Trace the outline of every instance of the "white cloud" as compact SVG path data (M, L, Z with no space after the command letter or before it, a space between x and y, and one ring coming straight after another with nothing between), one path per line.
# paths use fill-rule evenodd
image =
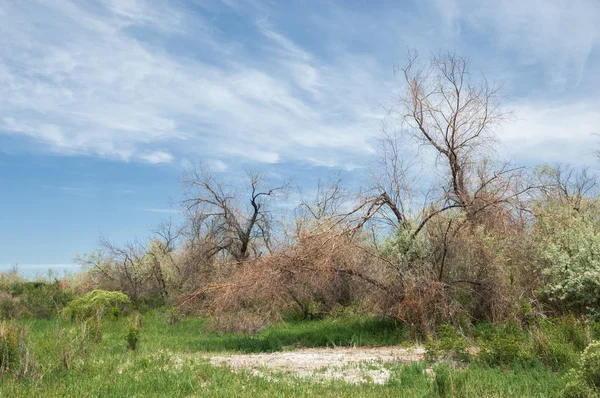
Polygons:
M367 74L353 74L351 66L339 68L316 60L307 52L282 35L262 25L257 29L265 35L265 60L241 53L235 58L218 66L196 59L169 54L166 49L142 42L130 35L122 23L160 28L162 10L155 3L134 1L108 3L110 13L98 15L94 6L87 9L65 0L51 7L46 3L48 16L37 22L42 6L25 9L9 5L8 13L0 25L0 33L5 39L0 42L0 82L9 83L0 85L0 132L23 135L39 141L52 151L65 154L85 154L154 163L172 161L174 150L183 156L202 155L225 159L231 158L266 163L314 158L329 161L328 151L335 150L360 156L379 127L375 120L360 118L360 111L377 112L377 103L365 99L365 93L376 88L375 79ZM164 15L180 25L187 25L180 13L168 9ZM208 40L217 48L222 38L203 38L201 49ZM194 38L196 32L187 32L189 40ZM28 21L25 28L18 20Z
M152 164L163 163L169 163L173 160L173 156L170 153L161 151L155 151L150 153L144 154L140 154L139 157L143 160L147 162Z
M209 162L211 169L217 172L223 172L227 171L228 167L228 165L224 162L220 160L216 160Z
M521 73L530 65L541 65L555 86L545 86L551 93L580 82L586 65L600 38L594 17L600 14L596 1L580 0L567 4L564 0L521 2L476 2L472 0L434 0L426 4L438 13L408 15L401 6L365 13L332 5L329 15L314 16L315 28L322 29L328 52L324 54L301 45L281 30L286 21L278 21L274 6L262 4L251 7L242 2L226 2L251 26L257 14L262 18L254 27L254 37L236 37L234 32L224 33L211 19L211 3L199 4L208 14L200 14L175 3L162 3L145 0L108 1L99 3L59 0L52 2L3 3L0 7L0 133L22 136L55 153L88 155L152 163L171 163L175 158L226 162L226 168L217 162L215 168L224 170L236 162L259 162L269 164L290 161L350 169L362 164L371 153L373 137L379 134L381 119L385 113L379 104L388 102L395 89L392 64L402 59L406 47L438 37L445 46L470 42L466 27L490 40L493 50L515 62L512 66ZM576 98L582 108L531 100L530 109L519 109L532 117L507 127L506 136L522 134L542 149L547 128L558 107L574 113L573 122L590 118L591 103L584 98ZM354 41L372 42L367 50L353 52ZM427 42L429 50L443 44ZM507 140L506 148L521 148ZM386 54L397 52L398 59ZM523 99L515 106L525 107Z
M585 65L593 49L600 44L600 29L598 29L598 17L600 13L600 2L593 0L509 0L484 2L473 0L433 0L432 4L439 10L440 14L455 31L467 26L475 30L475 34L492 37L492 43L497 49L518 54L513 60L519 62L520 66L538 64L546 71L546 78L550 79L552 84L561 87L580 83Z
M571 163L579 165L589 165L597 163L595 153L600 147L600 138L596 135L600 133L600 102L580 102L566 105L561 103L525 102L512 104L515 111L515 117L513 121L506 124L502 130L499 138L504 147L503 151L506 156L513 156L534 163Z

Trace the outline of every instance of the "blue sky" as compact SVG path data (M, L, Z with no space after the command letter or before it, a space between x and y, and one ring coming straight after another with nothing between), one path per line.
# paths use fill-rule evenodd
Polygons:
M316 177L339 173L356 182L363 178L373 157L373 143L401 82L393 74L393 65L404 62L409 47L425 54L451 50L472 59L472 70L503 84L503 105L516 116L498 130L501 154L519 163L560 162L597 167L594 155L600 131L600 2L593 0L514 0L486 2L465 0L379 1L296 1L180 0L30 1L6 0L0 1L0 271L18 263L23 272L70 268L75 254L95 250L100 234L118 242L145 237L162 218L173 216L171 204L180 198L179 173L190 162L202 161L226 178L236 178L246 166L267 171L276 178L292 177L301 185L310 185Z

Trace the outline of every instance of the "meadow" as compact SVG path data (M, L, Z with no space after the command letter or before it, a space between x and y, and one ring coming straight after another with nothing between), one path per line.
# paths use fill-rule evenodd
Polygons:
M1 375L0 396L13 397L39 396L50 397L68 396L97 397L171 396L175 397L268 396L366 396L445 397L552 397L560 395L565 386L562 374L570 364L564 363L554 369L546 363L517 356L500 365L475 360L460 365L446 361L431 363L421 361L410 364L385 364L391 375L384 385L369 383L352 384L339 380L314 380L286 374L265 377L249 370L234 370L210 364L209 355L216 353L224 354L293 351L302 347L379 346L400 345L411 347L418 343L408 329L390 320L360 316L343 316L310 321L289 321L253 335L214 333L203 318L189 316L171 324L160 312L148 312L143 318L138 346L135 350L128 349L125 333L132 316L103 320L102 339L96 344L90 338L82 343L82 324L56 319L24 319L17 322L28 332L26 340L36 367L31 374L20 377L9 374ZM551 343L564 346L567 353L577 354L578 329L568 332L573 325L557 322L550 332L556 335ZM493 336L492 325L482 325L479 335ZM530 342L524 334L516 347L524 347Z

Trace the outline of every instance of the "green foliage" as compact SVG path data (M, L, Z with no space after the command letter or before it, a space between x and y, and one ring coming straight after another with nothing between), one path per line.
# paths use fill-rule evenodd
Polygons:
M29 350L28 342L26 341L27 333L24 327L20 326L13 322L7 322L0 323L0 374L12 374L18 377L34 374L37 366Z
M57 324L57 331L56 348L58 361L63 368L67 370L71 370L75 368L83 368L85 364L86 354L88 347L90 322L84 321L79 324L79 327L65 329L61 328L60 323Z
M508 324L491 328L479 341L480 348L481 350L478 357L481 362L491 366L532 366L536 361L535 356L531 349L531 337L516 324Z
M110 315L113 320L118 320L122 315L123 311L117 306L112 306L109 311Z
M137 318L129 323L126 329L125 334L125 338L128 348L133 351L137 350L139 340L140 332L140 327Z
M434 396L439 397L446 397L450 395L453 391L452 378L452 372L450 366L447 364L442 364L437 366L434 370L434 377L432 383L432 388Z
M94 290L72 301L63 311L63 316L73 320L77 320L85 322L91 322L94 329L94 342L99 342L102 337L102 330L101 323L102 317L108 309L113 308L118 305L123 305L130 302L128 296L123 293L115 291Z
M384 242L381 247L382 254L386 257L392 260L398 264L406 266L425 257L428 253L430 249L428 241L421 234L416 238L411 237L413 231L402 229L398 229L395 235Z
M146 315L143 328L143 338L134 355L126 349L123 335L129 319L125 318L105 324L105 335L100 345L89 345L83 358L76 349L69 370L58 361L60 352L55 321L39 319L29 321L32 348L43 370L43 378L28 378L17 380L0 376L0 397L120 396L153 397L292 397L394 397L419 398L440 396L438 392L445 391L447 397L555 397L564 387L564 380L551 370L542 367L516 370L494 368L473 363L463 369L456 369L443 363L441 372L436 365L431 375L424 362L386 365L391 377L386 384L351 384L335 380L318 383L313 380L286 376L265 377L249 371L233 371L225 367L213 366L205 360L206 346L212 351L233 352L235 345L224 341L236 341L243 346L251 344L252 336L212 335L206 330L204 320L189 315L173 326L168 324L159 316ZM345 341L352 346L352 336L356 335L356 340L368 345L396 345L404 338L401 334L393 335L393 322L384 323L380 320L323 320L275 326L269 331L269 341L301 342L313 345L330 341ZM81 324L67 323L62 331L61 345L68 346L72 340L75 348L80 342ZM264 345L263 350L288 349L278 343L271 347ZM259 352L261 347L253 346L253 352Z
M564 377L566 386L561 395L566 398L582 398L587 397L591 398L600 396L600 340L590 344L581 355L580 362L578 366L568 372Z
M63 311L63 315L71 319L81 320L90 318L94 316L103 315L105 311L118 305L126 304L130 303L128 296L123 293L116 291L95 290L73 300Z
M592 343L584 350L581 356L581 370L584 380L590 385L597 389L600 389L600 343L599 341Z
M597 202L593 201L590 206L575 208L570 203L548 202L539 205L536 211L536 221L533 233L538 264L542 270L545 278L541 291L542 298L551 304L584 313L596 310L599 306L600 294L600 213Z
M447 360L457 362L469 362L471 357L468 351L469 343L465 337L454 327L451 325L441 325L438 330L438 338L434 339L432 336L428 336L428 339L425 345L426 352L425 357L426 361L431 362L435 362L441 360Z
M21 314L23 310L21 305L18 299L13 298L11 295L7 294L0 293L0 319L14 319L18 318Z
M575 369L572 369L563 376L563 379L566 385L562 392L561 397L566 398L596 398L599 396L592 386L586 383L581 374L581 372Z
M18 364L19 352L19 344L21 337L22 329L11 323L3 322L0 325L0 373L6 373L15 369Z
M539 326L533 328L531 332L533 340L533 350L539 360L546 365L556 370L562 370L575 366L578 360L580 352L586 347L586 327L583 322L572 316L565 316L557 319L547 319L540 322Z
M4 286L6 293L0 293L0 315L6 318L14 318L23 314L27 314L36 317L49 319L53 316L72 300L73 295L62 287L59 281L52 282L40 281L32 282L18 279Z
M162 311L162 314L165 320L169 325L173 325L180 322L183 318L183 316L180 310L176 307L168 307Z

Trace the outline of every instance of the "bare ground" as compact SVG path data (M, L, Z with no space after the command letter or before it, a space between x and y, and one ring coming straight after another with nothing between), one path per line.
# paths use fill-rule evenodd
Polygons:
M223 356L214 356L210 358L211 364L227 366L235 370L248 369L257 375L272 378L274 373L287 373L301 377L308 377L325 380L338 379L353 383L369 382L383 384L388 380L391 372L385 367L385 363L408 363L422 360L425 352L422 347L408 348L389 347L323 348L299 349L294 351L259 354L235 354Z

